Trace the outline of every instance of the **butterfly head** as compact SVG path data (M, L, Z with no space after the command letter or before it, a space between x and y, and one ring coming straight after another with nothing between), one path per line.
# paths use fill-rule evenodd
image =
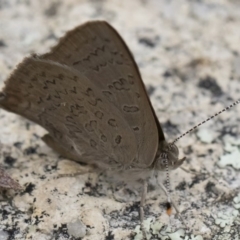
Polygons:
M173 143L168 143L164 141L162 144L159 144L159 147L157 156L154 162L154 168L158 170L163 171L167 168L170 170L172 170L177 168L180 166L181 166L185 159L185 157L181 159L179 159L179 151L177 146Z

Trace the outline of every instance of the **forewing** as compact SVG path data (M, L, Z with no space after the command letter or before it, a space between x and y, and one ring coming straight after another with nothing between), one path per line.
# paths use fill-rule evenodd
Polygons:
M67 33L61 40L57 46L53 48L51 52L42 56L42 58L59 62L77 70L93 82L111 105L115 108L119 110L119 114L125 119L128 124L131 133L134 134L137 145L137 154L134 163L139 167L145 167L150 166L154 159L157 149L159 140L164 140L164 136L148 97L136 64L131 54L123 40L115 30L108 24L102 21L95 21L86 23Z
M91 81L79 71L64 65L47 60L42 60L32 57L24 60L18 67L7 81L2 96L0 104L5 109L19 114L39 124L49 131L52 138L57 142L67 151L72 152L72 156L79 156L79 161L94 163L99 164L103 168L107 167L112 168L126 166L132 162L136 156L137 150L137 145L135 137L130 125L119 110L112 104L110 104L103 92L95 85L95 81Z

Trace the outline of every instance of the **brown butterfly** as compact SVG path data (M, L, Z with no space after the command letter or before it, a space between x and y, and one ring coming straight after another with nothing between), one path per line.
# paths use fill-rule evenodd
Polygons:
M82 25L67 33L49 53L43 55L28 57L19 65L6 82L5 87L0 95L0 106L7 110L18 114L42 126L49 132L43 139L49 146L64 156L75 161L94 164L103 169L117 171L145 172L146 169L151 170L167 171L178 167L183 163L185 158L179 159L179 152L177 147L174 143L180 138L203 123L191 129L171 143L166 142L163 131L151 104L137 66L131 53L123 40L114 28L104 21L92 21ZM147 187L145 180L140 210L141 224L143 220L143 208ZM169 197L168 190L162 186ZM238 100L233 105L239 104Z

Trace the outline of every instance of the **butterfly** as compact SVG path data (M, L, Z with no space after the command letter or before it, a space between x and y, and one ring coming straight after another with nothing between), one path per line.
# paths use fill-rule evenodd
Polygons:
M106 21L93 21L82 25L69 32L61 40L57 46L53 48L51 52L40 56L32 56L24 60L11 75L2 91L0 104L2 108L20 115L44 127L50 133L42 138L51 147L72 159L89 163L93 161L99 168L109 168L138 169L155 168L159 170L166 169L162 159L167 157L171 168L175 168L182 164L182 161L178 161L178 148L173 144L168 144L165 140L164 134L149 99L137 66L132 55L121 37Z
M50 147L65 157L76 161L97 165L100 169L119 171L139 172L149 170L166 171L175 169L182 165L186 158L179 159L179 152L175 142L187 133L182 135L173 142L167 143L163 131L149 99L138 68L132 54L124 41L114 28L104 21L90 21L68 32L50 52L43 55L33 55L24 59L17 67L7 80L4 88L0 95L0 107L8 111L16 113L44 127L48 132L42 139ZM143 194L140 210L141 223L143 220L143 203L146 195ZM143 190L146 194L146 184ZM187 132L193 131L194 127ZM168 194L168 189L164 191Z

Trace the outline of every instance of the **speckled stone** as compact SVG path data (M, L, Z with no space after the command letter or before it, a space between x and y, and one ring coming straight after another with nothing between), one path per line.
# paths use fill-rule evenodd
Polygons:
M167 138L171 141L194 125L220 110L239 98L240 84L240 13L240 5L238 1L218 0L200 1L180 0L176 1L142 0L124 1L120 0L92 1L85 0L25 1L10 0L0 2L0 88L4 86L3 82L27 54L47 52L65 32L89 20L104 19L114 26L124 38L135 57L140 69L152 102ZM60 157L45 145L40 138L46 131L40 127L18 116L0 109L0 140L2 147L0 154L0 164L3 164L7 172L23 186L24 190L17 192L10 190L2 192L0 204L1 219L0 224L0 239L76 239L68 229L68 225L79 220L86 232L82 240L142 239L139 223L139 206L140 194L138 186L116 186L107 180L104 174L96 173L89 173L89 166L84 166ZM239 239L240 203L239 189L240 185L239 160L240 107L237 106L204 125L197 131L182 138L178 143L181 156L186 156L187 160L183 166L170 174L172 196L190 229L190 233L186 232L183 224L174 213L169 219L165 209L166 198L154 181L151 181L145 209L145 223L149 239L169 239L220 240ZM82 171L82 174L74 177L56 178L61 174L69 174ZM6 160L9 156L17 161L10 163ZM165 176L160 173L159 179L164 182Z

